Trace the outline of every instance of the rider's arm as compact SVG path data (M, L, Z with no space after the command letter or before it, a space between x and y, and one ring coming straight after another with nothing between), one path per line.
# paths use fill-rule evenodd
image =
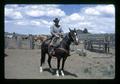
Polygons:
M57 36L57 34L54 30L54 27L52 25L50 28L50 31L53 36Z
M64 32L63 31L61 27L60 29L60 33L58 34L63 35Z

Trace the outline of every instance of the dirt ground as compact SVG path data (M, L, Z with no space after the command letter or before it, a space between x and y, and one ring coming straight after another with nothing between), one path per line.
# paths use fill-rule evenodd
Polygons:
M71 52L71 56L67 58L66 63L65 61L64 72L65 76L63 78L60 74L60 77L56 77L55 73L57 60L54 58L50 61L52 61L51 64L54 70L54 71L52 74L49 70L49 67L47 63L47 55L46 57L46 61L44 65L43 66L43 72L41 73L39 72L40 58L41 58L40 53L41 53L40 49L32 49L34 50L26 49L5 49L5 54L9 55L4 58L5 74L5 78L8 79L114 79L115 77L115 49L110 49L110 53L108 54L96 52L91 52L87 50L86 51L87 55L85 56L79 56L79 54ZM80 45L76 47L82 49L84 47Z

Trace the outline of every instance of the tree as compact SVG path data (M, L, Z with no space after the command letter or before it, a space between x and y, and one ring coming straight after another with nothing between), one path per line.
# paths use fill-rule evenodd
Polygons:
M84 28L83 33L88 33L88 32L87 28Z

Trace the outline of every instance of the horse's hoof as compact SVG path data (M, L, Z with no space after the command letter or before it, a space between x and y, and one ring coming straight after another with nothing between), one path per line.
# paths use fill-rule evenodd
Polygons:
M64 76L64 72L62 71L61 70L61 75Z
M51 70L49 71L54 72L52 68L49 69Z
M56 76L59 77L59 71L57 69L56 74Z
M57 77L59 77L59 74L56 74Z
M41 66L40 68L40 72L43 72L43 70Z
M61 75L64 77L64 74Z

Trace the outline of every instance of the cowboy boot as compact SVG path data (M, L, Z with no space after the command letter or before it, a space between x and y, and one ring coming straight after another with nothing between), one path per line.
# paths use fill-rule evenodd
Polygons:
M55 51L53 46L51 50L52 51L50 51L52 56L55 55Z
M49 52L50 56L53 56L55 54L54 47L52 46L49 47Z

